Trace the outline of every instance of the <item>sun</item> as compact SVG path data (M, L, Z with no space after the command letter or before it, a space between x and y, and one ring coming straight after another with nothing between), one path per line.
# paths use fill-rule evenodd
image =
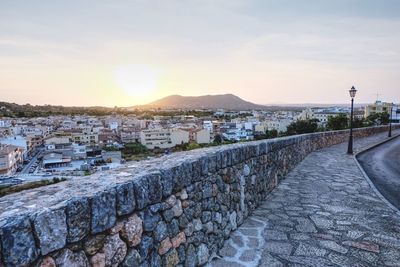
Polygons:
M127 95L137 97L145 97L151 95L157 87L159 82L159 72L147 65L138 64L122 65L115 69L114 74L114 79L116 83Z

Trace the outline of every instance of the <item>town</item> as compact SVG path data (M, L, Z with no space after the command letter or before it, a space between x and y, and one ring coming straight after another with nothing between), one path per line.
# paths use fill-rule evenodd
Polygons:
M162 156L179 151L230 143L272 138L282 136L328 130L339 130L347 128L350 108L336 107L293 109L273 111L246 110L242 111L212 110L195 110L191 116L188 112L172 110L155 110L153 116L132 114L126 115L113 114L105 116L73 115L24 118L0 118L0 179L3 186L38 180L89 175L95 172L116 168L131 160L139 160ZM385 124L389 121L400 122L400 107L387 102L377 101L373 104L356 108L354 112L354 126L359 127Z

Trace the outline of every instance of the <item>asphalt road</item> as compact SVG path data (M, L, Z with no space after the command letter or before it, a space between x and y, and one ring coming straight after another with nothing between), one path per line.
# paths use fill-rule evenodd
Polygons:
M375 186L384 197L397 208L400 209L400 136L390 141L376 147L359 155L357 158L364 170L368 175Z

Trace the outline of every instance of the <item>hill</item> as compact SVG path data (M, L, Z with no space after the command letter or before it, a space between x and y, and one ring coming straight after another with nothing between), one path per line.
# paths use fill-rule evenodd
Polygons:
M232 94L224 94L222 95L213 95L195 96L191 96L171 95L150 103L140 107L143 108L150 108L173 109L210 109L217 110L215 109L238 110L249 110L253 109L257 110L266 109L266 107L262 105L255 104L244 100Z

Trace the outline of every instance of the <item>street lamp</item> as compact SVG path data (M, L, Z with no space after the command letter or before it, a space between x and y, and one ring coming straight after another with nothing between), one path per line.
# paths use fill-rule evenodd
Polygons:
M391 137L392 135L392 129L391 125L392 117L393 107L393 103L392 103L390 111L389 124L389 130L388 137Z
M348 146L348 150L347 153L349 154L353 154L353 110L354 98L356 94L357 91L353 85L349 91L351 99L351 107L350 124L350 134Z

